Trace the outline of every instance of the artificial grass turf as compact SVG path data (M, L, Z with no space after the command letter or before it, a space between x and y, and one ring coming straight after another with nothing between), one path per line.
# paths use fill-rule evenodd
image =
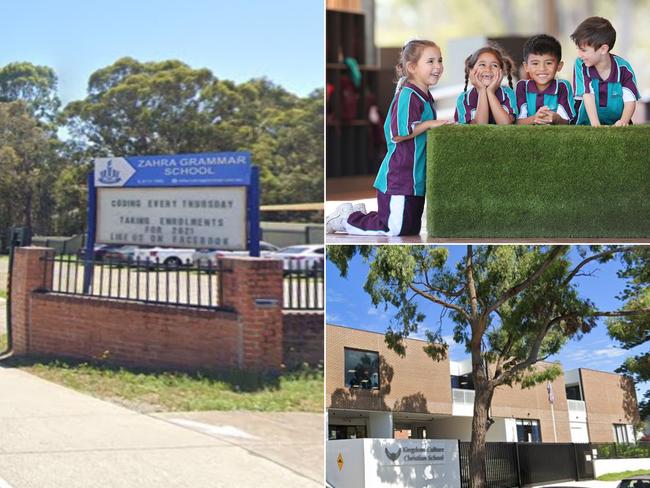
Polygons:
M540 126L461 126L441 126L429 131L427 149L427 230L429 237L450 238L650 238L650 126L610 127Z

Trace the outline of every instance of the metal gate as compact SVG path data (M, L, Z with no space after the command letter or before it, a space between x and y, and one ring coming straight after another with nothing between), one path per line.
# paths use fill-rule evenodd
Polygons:
M590 444L554 443L520 443L488 442L486 446L486 470L487 488L504 488L523 487L542 483L594 479L593 461ZM470 478L469 463L470 442L459 442L459 448L460 456L461 488L469 488Z

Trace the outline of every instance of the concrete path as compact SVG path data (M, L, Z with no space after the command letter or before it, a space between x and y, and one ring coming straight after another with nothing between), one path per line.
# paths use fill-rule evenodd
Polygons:
M324 418L322 414L306 413L264 413L239 411L241 412L200 412L155 414L155 416L200 432L204 432L245 449L254 454L271 460L293 471L300 473L321 485L323 484L324 436Z
M208 488L235 487L322 487L322 478L313 475L318 469L304 475L297 472L295 461L306 448L301 445L286 444L287 458L279 457L271 447L274 443L261 440L263 422L251 435L259 438L254 450L246 448L248 442L254 444L253 439L232 442L235 426L227 430L228 436L218 432L201 431L194 426L175 423L165 416L147 416L73 391L18 370L0 366L0 488L85 488L91 486L158 488L162 486ZM178 417L193 420L192 415Z

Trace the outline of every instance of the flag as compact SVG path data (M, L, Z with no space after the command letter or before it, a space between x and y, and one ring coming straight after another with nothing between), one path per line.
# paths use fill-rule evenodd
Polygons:
M550 381L547 381L547 383L548 399L550 404L554 404L554 396L552 386Z

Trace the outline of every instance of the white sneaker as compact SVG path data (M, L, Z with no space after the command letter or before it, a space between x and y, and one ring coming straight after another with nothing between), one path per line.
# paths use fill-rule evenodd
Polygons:
M338 231L343 232L345 231L345 224L349 215L353 210L353 205L350 203L343 203L338 206L333 213L327 216L326 221L326 233L334 233Z
M367 213L367 211L364 203L355 203L357 204L353 204L352 211L353 212L361 212L365 214Z

